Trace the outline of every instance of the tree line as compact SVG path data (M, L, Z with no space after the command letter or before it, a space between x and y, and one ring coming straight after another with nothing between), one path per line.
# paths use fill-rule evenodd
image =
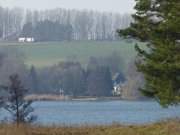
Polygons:
M57 22L53 22L48 20L43 21L37 22L38 23L34 26L33 27L32 23L28 23L24 24L23 28L22 29L22 33L21 31L20 37L32 37L37 41L64 41L62 40L71 41L73 38L73 30L71 25L69 24L61 24Z
M99 58L93 57L89 58L89 62L87 67L82 66L79 62L75 61L66 61L50 66L42 68L37 68L33 66L29 68L24 64L23 54L22 54L16 50L9 48L8 50L7 48L2 50L0 53L2 57L1 58L0 75L1 73L0 80L0 84L5 85L7 84L9 77L13 74L18 74L23 84L26 88L30 89L29 94L59 94L60 90L63 90L65 95L76 96L99 96L97 97L106 96L112 96L113 84L113 76L117 73L121 73L121 67L122 61L120 57L116 52L106 57L97 57ZM122 81L125 81L125 78L123 74L120 75Z
M0 35L1 39L6 40L16 40L20 36L33 36L38 41L45 41L50 40L54 41L60 40L58 41L65 40L115 40L119 38L116 32L117 29L120 28L122 29L128 27L133 18L128 14L109 13L105 12L100 12L84 10L80 11L76 10L68 10L59 8L50 10L42 10L38 11L34 10L24 10L20 8L14 8L12 9L0 7Z

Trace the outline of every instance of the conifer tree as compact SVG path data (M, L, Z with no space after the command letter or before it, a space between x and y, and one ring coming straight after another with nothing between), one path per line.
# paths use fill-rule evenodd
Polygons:
M38 75L35 67L33 65L30 70L29 77L30 86L31 90L31 93L37 93L39 89L39 84Z
M18 75L14 74L16 75L11 75L9 79L10 80L10 84L6 87L2 87L8 92L8 100L3 102L3 106L12 116L13 121L18 125L22 123L30 123L32 122L37 118L33 115L30 114L33 112L33 108L31 107L32 101L28 101L24 99L25 95L27 92L27 90L23 87Z
M136 4L135 8L136 12L132 16L134 20L130 27L124 30L118 30L120 36L131 37L135 38L146 43L148 49L144 50L138 45L135 47L138 53L139 58L136 62L139 71L143 73L146 82L144 87L140 89L145 95L156 99L161 105L165 107L176 104L180 102L180 0L136 0Z

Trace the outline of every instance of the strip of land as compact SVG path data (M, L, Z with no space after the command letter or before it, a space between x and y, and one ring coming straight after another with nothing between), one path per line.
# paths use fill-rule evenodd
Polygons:
M92 101L107 100L121 100L121 98L119 97L98 97L82 96L75 97L67 96L60 95L46 94L40 94L42 95L32 94L34 95L29 95L25 97L26 100L39 101Z

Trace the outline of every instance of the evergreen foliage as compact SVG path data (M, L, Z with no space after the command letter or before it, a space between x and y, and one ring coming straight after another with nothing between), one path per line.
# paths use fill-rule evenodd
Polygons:
M111 72L110 71L109 67L99 65L95 58L91 58L87 68L87 95L92 96L102 97L107 96L105 97L112 96L113 85Z
M32 101L28 101L24 99L25 95L27 92L27 91L22 85L18 75L14 74L16 75L11 75L9 79L10 81L10 82L9 86L3 88L8 92L7 96L8 95L7 101L4 100L3 105L3 106L12 116L13 121L18 125L22 123L29 123L33 122L36 118L36 117L30 114L33 112L33 108L31 107Z
M38 22L37 23L34 27L33 24L29 22L25 24L24 25L22 31L21 36L26 37L34 37L36 41L57 41L68 40L68 41L72 39L73 33L72 27L69 23L68 25L60 24L60 23L47 20Z
M34 94L35 92L36 94L39 89L39 80L37 72L35 67L33 65L30 70L29 77L28 75L29 79L29 88L31 88L31 92L29 92Z
M118 30L120 36L131 37L135 38L139 40L147 43L148 50L141 49L140 46L136 45L136 49L138 52L139 60L135 61L140 72L142 72L146 81L145 86L140 90L147 96L152 97L156 99L161 105L165 107L176 104L180 102L180 41L179 43L180 37L180 0L136 0L136 5L135 7L136 13L132 15L134 22L130 26L130 27L124 30Z

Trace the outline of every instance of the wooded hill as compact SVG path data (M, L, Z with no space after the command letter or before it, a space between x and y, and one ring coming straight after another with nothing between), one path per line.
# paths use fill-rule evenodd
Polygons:
M114 40L118 38L117 33L116 35L116 30L120 28L121 29L128 27L132 20L130 15L128 14L109 13L105 12L100 12L84 10L80 11L76 10L70 10L58 8L59 9L46 10L36 11L26 10L19 8L14 8L12 9L0 7L0 38L3 40L17 40L18 36L33 37L38 41L51 41L74 40Z

